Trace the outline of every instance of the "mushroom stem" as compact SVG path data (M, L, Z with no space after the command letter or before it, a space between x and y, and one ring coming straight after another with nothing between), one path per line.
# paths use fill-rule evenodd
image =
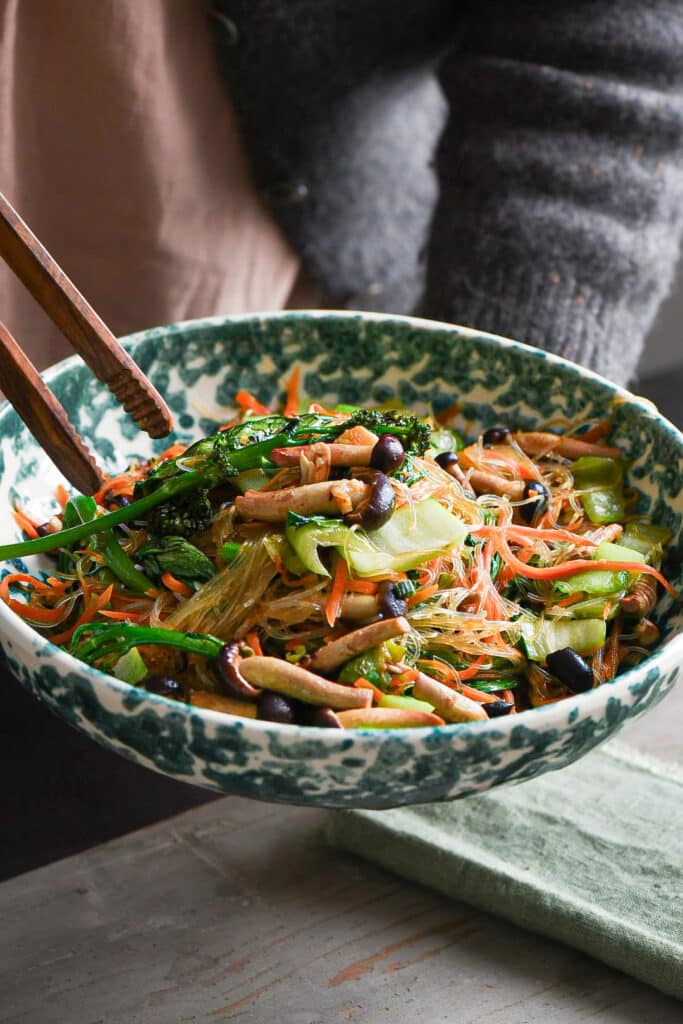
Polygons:
M379 609L377 597L373 595L369 595L352 593L347 593L344 597L342 601L340 617L352 621L360 621L374 619L378 614Z
M278 658L263 656L253 656L242 660L240 666L241 673L249 682L256 686L305 701L310 704L337 709L367 708L372 704L373 692L367 689L351 687L331 682L297 665L291 664Z
M324 446L329 451L330 465L336 467L369 466L374 445L363 445L331 443ZM312 459L316 454L317 444L274 449L269 457L272 462L279 466L297 466L301 455Z
M433 713L410 709L386 708L369 708L337 712L337 717L344 728L377 728L386 729L412 727L436 726L445 724L444 719Z
M417 699L424 700L432 704L436 712L448 722L458 722L482 720L487 720L488 716L482 705L444 684L421 672L419 672L413 687L413 694Z
M590 443L577 438L566 437L547 432L519 432L513 435L517 443L527 455L536 456L542 456L550 453L557 454L565 458L574 460L587 455L617 459L623 458L623 454L618 448Z
M327 643L314 654L310 663L312 669L324 672L331 672L359 654L381 643L411 631L410 625L406 618L400 616L392 619L379 620Z
M200 690L191 690L189 703L194 706L242 717L257 718L257 707L255 703L234 700L223 696Z
M634 585L632 590L621 598L619 602L622 611L629 616L647 617L654 609L657 599L657 582L652 577L641 576Z
M350 479L319 482L297 487L286 488L278 491L265 491L250 490L235 499L235 507L237 514L243 518L256 519L267 522L285 522L289 510L300 515L322 514L334 515L359 505L366 499L370 492L370 486L359 480Z
M468 475L468 481L477 494L492 494L502 497L506 497L512 501L521 501L524 496L525 484L523 480L508 479L495 473L481 470L473 470Z

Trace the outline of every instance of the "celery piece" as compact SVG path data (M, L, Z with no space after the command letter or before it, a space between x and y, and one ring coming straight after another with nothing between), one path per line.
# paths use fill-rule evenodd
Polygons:
M580 496L586 514L592 523L605 524L622 521L625 515L623 492L624 464L621 460L592 456L582 456L571 465L575 486L582 492Z
M547 655L563 648L570 647L582 655L591 654L604 645L606 638L606 624L604 619L589 619L573 620L567 619L555 620L545 619L536 624L525 625L520 640L529 661L545 662Z
M328 519L320 516L304 517L290 511L287 516L285 533L287 541L300 561L306 569L319 575L329 577L330 573L321 560L318 549L322 547L342 547L352 539L352 530L340 520Z
M118 659L113 668L113 675L120 680L130 684L135 685L148 675L149 671L137 647L133 647Z
M626 589L630 581L630 573L626 571L589 570L555 582L554 591L559 594L568 595L579 593L607 596Z
M580 496L584 510L589 520L595 524L609 524L622 521L625 514L625 510L623 498L623 492L621 488L594 488L587 491L582 492Z
M627 570L589 570L558 581L554 585L555 592L568 595L581 592L591 595L611 595L627 589L637 575ZM622 545L603 542L596 548L593 559L616 562L644 562L645 558L642 553Z
M364 652L346 663L341 670L338 676L338 682L352 684L359 678L364 678L375 685L381 688L387 684L389 676L386 670L387 653L384 645L379 645Z
M594 554L595 560L600 560L622 562L631 562L646 563L645 557L642 553L623 545L606 542L602 542L598 546Z
M467 528L463 522L434 499L427 499L412 506L406 505L394 512L386 523L376 530L368 531L367 537L357 534L352 536L344 549L340 550L353 570L360 576L373 576L381 573L406 571L418 567L427 561L462 545L467 535Z
M353 531L340 520L318 516L302 517L292 512L288 513L285 532L287 540L305 567L318 575L329 576L329 572L321 560L319 552L320 547L336 547L339 553L359 576L369 577L389 572L400 572L416 568L425 562L462 544L467 534L467 528L460 519L452 514L433 498L396 510L383 526L366 534L359 531Z
M620 539L622 546L641 552L649 564L657 564L661 559L663 552L663 548L672 539L672 532L669 528L642 521L634 521L627 524Z
M457 452L461 450L465 447L465 443L461 436L454 431L444 428L431 431L431 449L437 453L450 451Z
M572 464L571 469L576 487L582 489L596 486L601 487L615 487L623 482L624 472L623 461L607 457L589 456L582 456Z
M626 593L626 589L613 592L606 597L594 596L571 605L568 610L573 618L578 619L605 618L607 622L614 618L619 610L619 600Z
M385 694L379 702L378 707L396 708L410 710L417 710L431 713L435 708L429 703L410 696Z
M291 545L283 534L274 533L267 536L264 540L264 546L273 562L277 562L279 558L286 570L293 575L300 576L305 574L308 570L297 555Z

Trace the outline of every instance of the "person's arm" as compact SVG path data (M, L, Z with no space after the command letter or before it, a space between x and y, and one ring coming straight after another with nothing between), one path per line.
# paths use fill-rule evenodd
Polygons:
M633 374L647 331L672 281L683 221L683 8L676 0L562 0L555 3L476 0L462 45L443 62L440 79L451 110L438 152L439 199L428 249L428 281L421 312L428 316L453 321L513 337L564 355L624 384Z
M433 73L435 61L457 32L459 5L451 0L275 0L212 0L211 24L219 63L238 114L241 134L254 179L278 224L332 305L410 312L422 295L424 263L419 263L436 197L436 179L430 164L445 119L445 103Z

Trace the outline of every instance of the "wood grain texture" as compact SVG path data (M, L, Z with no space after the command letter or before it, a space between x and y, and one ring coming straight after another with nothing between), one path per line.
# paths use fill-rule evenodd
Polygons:
M5 1024L163 1024L185 1022L247 1021L251 1024L413 1024L580 1024L591 1020L606 1024L680 1024L679 1003L575 951L416 886L324 845L319 832L325 813L225 798L72 858L5 882L0 888L0 1023ZM675 692L632 729L631 741L643 747L666 734L673 745L683 694Z
M4 195L0 191L0 255L19 278L99 379L107 385L136 423L152 437L163 437L174 427L172 417L167 405L131 357L126 353L112 333L20 217Z
M84 494L92 494L103 484L103 476L94 459L70 422L64 409L43 381L36 369L21 349L4 324L0 323L0 387L32 434L70 483Z

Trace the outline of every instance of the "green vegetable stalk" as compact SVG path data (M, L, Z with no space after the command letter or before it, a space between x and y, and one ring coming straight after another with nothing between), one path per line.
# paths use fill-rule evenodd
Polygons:
M27 541L0 546L0 560L31 555L73 545L96 533L110 530L117 525L146 517L159 506L176 505L178 498L199 490L210 490L242 472L261 466L274 448L334 440L343 431L355 425L363 425L377 433L390 433L399 438L407 449L423 453L430 444L430 428L419 418L393 411L380 413L372 410L360 410L348 419L340 423L333 417L308 414L292 417L272 415L247 419L244 423L199 441L177 458L163 463L136 486L136 501L100 517L95 521L78 523L57 533ZM165 521L177 535L179 515L175 514Z
M625 515L623 487L624 467L622 461L604 457L592 456L582 456L572 464L572 470L575 486L581 490L581 501L588 519L594 524L605 524L622 521Z
M75 496L68 501L65 507L63 521L67 528L60 536L72 529L78 529L79 525L94 524L97 529L93 547L102 554L109 569L128 588L141 593L147 593L152 585L150 579L138 570L132 561L120 545L111 531L98 532L104 517L97 517L97 506L94 498L87 496ZM69 566L64 563L69 556L61 552L59 567L60 571L68 571Z
M209 634L188 633L162 628L135 625L127 622L119 623L100 623L83 625L75 631L69 650L72 655L85 662L91 664L101 661L106 662L116 660L138 645L156 645L176 648L211 659L215 658L224 645L223 641Z

